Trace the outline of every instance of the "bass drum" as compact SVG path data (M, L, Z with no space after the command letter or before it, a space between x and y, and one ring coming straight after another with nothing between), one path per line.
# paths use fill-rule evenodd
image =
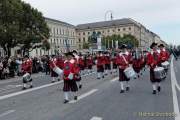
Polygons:
M168 69L169 65L170 65L168 61L164 61L166 62L161 63L161 65L164 69Z

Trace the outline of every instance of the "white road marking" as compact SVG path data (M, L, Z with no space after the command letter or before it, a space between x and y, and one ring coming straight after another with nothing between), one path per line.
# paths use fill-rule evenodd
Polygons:
M98 89L94 89L90 91L79 96L78 95L78 100L73 100L68 103L75 103L84 98L91 95L92 94L98 91Z
M175 119L176 120L180 120L179 108L177 95L176 90L177 81L176 78L174 70L174 67L173 62L174 56L171 60L171 83L172 89L173 99L174 113L176 114Z
M15 110L9 110L5 112L1 114L0 113L0 118L8 115L15 112Z
M97 117L95 116L90 119L91 120L104 120L100 117Z
M117 77L113 79L110 81L112 83L118 80L119 77Z
M16 96L30 92L44 88L56 85L64 82L62 81L54 83L53 83L41 86L34 88L23 91L18 92L9 94L8 95L0 96L0 100L2 100Z

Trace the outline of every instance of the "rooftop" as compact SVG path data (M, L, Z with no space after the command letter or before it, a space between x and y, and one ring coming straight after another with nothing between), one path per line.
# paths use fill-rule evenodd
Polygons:
M122 18L124 19L120 19L108 21L94 22L95 23L80 24L75 27L79 30L86 29L100 28L103 27L117 26L121 25L134 24L139 26L139 24L135 21L129 18Z

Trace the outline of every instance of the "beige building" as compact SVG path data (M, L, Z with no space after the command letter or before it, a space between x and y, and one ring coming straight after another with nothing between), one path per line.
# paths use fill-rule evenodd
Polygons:
M67 49L72 50L77 49L76 40L76 35L75 26L72 25L61 21L48 18L45 19L50 30L50 37L48 41L49 41L51 48L49 51L45 51L39 48L36 49L32 51L30 55L33 56L40 56L46 54L46 55L50 55L58 53L63 53L67 51Z
M110 36L115 34L116 35L121 35L123 38L123 35L130 34L136 37L136 38L139 42L139 46L143 48L148 47L149 47L152 42L154 41L154 36L157 35L150 31L142 25L141 24L137 22L132 19L128 18L123 18L125 19L121 19L109 21L105 21L92 23L82 24L76 26L77 40L77 44L79 49L82 49L84 43L88 42L88 37L92 35L92 32L100 32L103 37Z

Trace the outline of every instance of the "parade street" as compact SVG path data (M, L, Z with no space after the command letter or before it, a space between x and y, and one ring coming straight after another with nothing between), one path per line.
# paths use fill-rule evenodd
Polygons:
M97 76L95 72L88 74L83 75L83 87L78 93L78 101L71 100L69 104L63 104L63 94L62 89L63 85L61 81L53 83L50 82L50 77L42 74L33 76L34 80L34 88L23 91L22 90L21 82L18 78L10 80L0 82L0 109L0 120L175 120L179 120L178 112L179 114L180 92L179 82L180 75L178 74L180 70L180 61L174 61L174 63L169 71L168 75L165 81L162 82L162 92L155 95L152 94L151 84L149 80L149 74L148 69L144 72L142 78L135 80L131 80L131 84L130 91L120 95L120 87L117 76L109 75L103 79L97 80L96 78ZM172 117L176 115L176 118Z

